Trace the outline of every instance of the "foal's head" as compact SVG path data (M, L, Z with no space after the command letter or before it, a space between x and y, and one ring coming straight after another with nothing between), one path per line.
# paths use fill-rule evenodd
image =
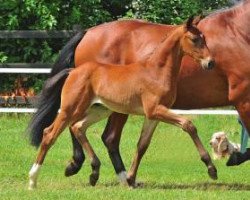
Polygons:
M181 43L180 44L184 53L190 56L195 59L195 60L200 62L203 69L211 69L214 67L215 63L211 56L205 41L205 39L201 31L197 28L197 24L198 24L201 18L195 17L197 18L190 17L184 25L184 33L181 39Z

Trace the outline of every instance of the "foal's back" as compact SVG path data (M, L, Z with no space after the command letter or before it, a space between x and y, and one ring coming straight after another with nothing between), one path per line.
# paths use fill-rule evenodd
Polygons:
M72 93L71 98L76 100L74 102L82 103L84 97L84 105L88 100L88 107L95 103L99 103L103 104L111 110L123 113L139 114L143 114L142 107L141 98L141 94L144 89L145 91L145 84L147 77L149 77L148 71L143 64L139 62L128 65L111 65L94 62L88 62L83 64L79 67L71 71L69 76L67 79L63 88L63 94L68 95Z

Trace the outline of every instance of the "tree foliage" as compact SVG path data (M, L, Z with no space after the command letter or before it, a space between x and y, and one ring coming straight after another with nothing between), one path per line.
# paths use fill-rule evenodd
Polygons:
M136 17L139 18L143 18L154 22L170 24L179 24L181 23L190 16L200 14L205 11L209 11L220 8L229 4L227 0L205 0L207 1L201 0L158 0L154 1L148 0L138 0L134 2L135 13L134 11Z
M79 25L84 29L106 22L120 18L138 18L159 23L174 24L178 24L190 16L204 11L209 11L223 7L228 5L228 0L153 0L83 0L70 0L66 1L56 0L8 0L0 0L0 30L71 30L75 24ZM67 41L60 39L12 39L1 39L0 46L0 63L9 62L54 62L58 52ZM12 79L5 78L3 79L1 74L0 83L0 90L11 89L11 85L8 81L12 82Z

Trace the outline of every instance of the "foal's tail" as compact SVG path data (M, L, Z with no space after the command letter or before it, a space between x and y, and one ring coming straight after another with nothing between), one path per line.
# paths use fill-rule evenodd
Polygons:
M48 127L54 120L60 107L61 99L61 91L64 83L69 73L69 68L74 66L74 58L75 50L77 46L83 37L85 33L82 31L77 34L65 45L51 71L50 78L46 81L41 93L38 98L37 112L33 116L27 129L30 139L30 143L34 146L39 147L42 140L43 132L44 128Z

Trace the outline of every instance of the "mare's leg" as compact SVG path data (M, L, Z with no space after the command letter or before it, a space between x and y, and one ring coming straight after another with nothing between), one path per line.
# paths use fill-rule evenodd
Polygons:
M130 169L128 173L127 180L128 184L131 186L135 186L135 181L138 168L141 160L149 145L153 134L156 127L158 123L158 121L153 121L146 118L145 117L143 127L142 129L140 138L137 145L137 150L135 155Z
M241 100L237 105L236 107L240 116L241 120L245 127L249 135L250 133L250 95L244 97L246 98ZM246 161L250 160L250 149L248 148L246 152L242 154L242 153L239 152L231 154L226 166L232 166L239 165L245 162Z
M243 102L243 100L239 103L238 104L236 107L238 112L240 116L240 118L244 125L250 137L250 94L248 99L247 97Z
M88 154L91 160L92 173L91 174L89 180L90 184L93 186L96 184L99 178L99 172L101 163L99 159L95 153L93 149L86 136L86 131L88 127L97 122L107 117L111 114L111 111L107 110L107 109L100 106L93 106L92 108L88 110L85 116L82 120L75 123L71 126L72 133L73 133L75 137L84 149Z
M120 154L119 147L122 130L127 120L128 116L128 115L117 113L111 113L113 114L109 117L108 122L102 135L102 138L103 142L107 148L108 152L116 173L121 183L127 184L125 167Z
M41 166L43 163L46 155L51 146L53 145L57 138L67 125L67 116L65 112L60 112L62 113L59 113L55 120L55 121L52 125L45 129L44 128L43 138L41 144L41 145L36 161L33 165L29 173L29 189L33 189L36 187L37 183L37 179Z

